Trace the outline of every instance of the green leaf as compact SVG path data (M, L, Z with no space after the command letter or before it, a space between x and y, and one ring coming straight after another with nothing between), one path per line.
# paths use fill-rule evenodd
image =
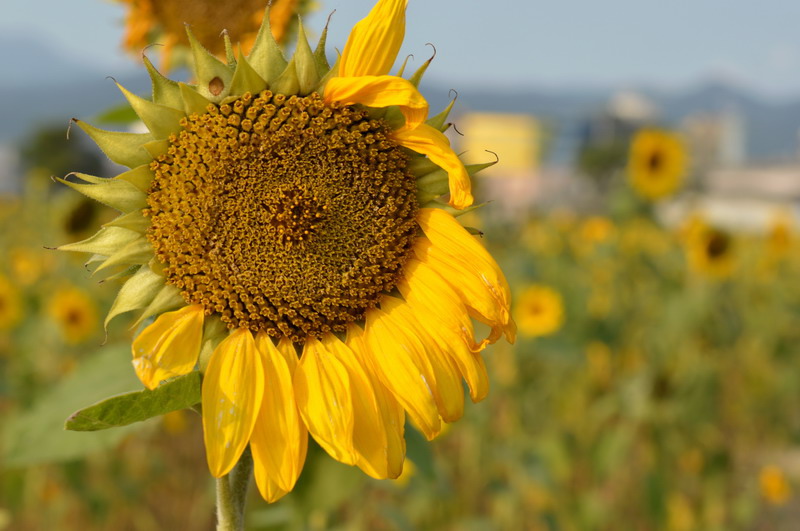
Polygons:
M28 410L14 414L3 420L3 429L0 435L0 460L7 469L44 463L71 460L111 448L139 427L129 427L93 434L71 432L63 430L63 420L72 412L86 403L91 403L108 396L142 388L132 369L130 345L103 346L97 353L84 359L76 370L46 393Z
M153 390L144 390L115 396L73 413L66 421L65 429L75 431L96 431L125 426L174 411L189 408L201 401L201 380L199 372L193 372L174 379Z

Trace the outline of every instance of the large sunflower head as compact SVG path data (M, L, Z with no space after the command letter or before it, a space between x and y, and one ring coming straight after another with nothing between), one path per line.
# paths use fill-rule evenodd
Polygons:
M636 134L631 145L627 169L629 181L636 192L642 197L649 200L657 200L672 195L682 183L687 169L687 159L685 147L681 139L673 133L667 131L655 129L643 129Z
M443 133L448 110L428 119L428 105L416 87L429 62L408 79L389 74L403 40L406 0L380 0L368 16L354 27L334 68L325 61L325 34L313 51L300 25L295 55L285 59L265 20L250 53L222 63L190 34L197 85L180 84L163 77L146 61L153 83L153 99L143 99L119 87L149 131L142 134L103 131L76 121L112 160L132 168L110 180L76 173L81 182L62 181L69 186L123 212L91 238L60 249L92 253L95 273L112 273L125 280L105 322L124 312L139 311L139 321L153 319L133 341L133 367L149 389L168 379L199 369L204 375L201 404L210 472L217 477L227 474L250 444L257 484L265 499L275 501L293 488L305 459L308 432L334 459L357 466L375 478L398 477L406 454L403 436L405 414L430 440L463 413L463 377L475 402L487 395L488 381L480 350L503 336L515 340L508 285L496 262L452 214L471 205L470 174L488 165L463 166ZM488 338L475 339L471 318L490 326Z
M239 40L244 50L250 51L265 15L264 7L267 2L263 0L228 0L224 1L204 0L120 0L128 9L125 22L126 28L123 45L128 50L137 54L149 44L157 42L163 45L162 66L171 67L174 50L190 46L185 31L185 24L189 24L200 42L209 47L210 52L223 57L226 53L224 42L218 37L223 27ZM296 27L298 15L303 15L311 9L313 2L309 0L272 0L269 12L269 21L274 37L279 44L287 41Z

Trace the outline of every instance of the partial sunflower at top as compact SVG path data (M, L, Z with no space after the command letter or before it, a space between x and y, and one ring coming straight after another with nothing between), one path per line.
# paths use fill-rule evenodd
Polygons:
M266 0L118 0L128 7L125 23L126 31L123 40L123 48L138 55L148 45L156 43L163 44L161 65L165 70L175 66L175 51L188 50L189 45L184 26L189 24L200 42L207 46L212 53L219 57L226 56L226 48L220 37L221 30L225 29L236 38L246 52L250 51L262 22L265 12ZM316 7L314 0L272 0L269 21L274 37L279 44L286 43L297 29L297 15L305 15Z
M416 88L430 60L409 79L389 74L403 40L406 1L382 0L354 27L337 64L331 69L325 55L325 32L313 51L300 25L295 55L287 62L265 19L250 52L221 62L188 32L194 60L196 86L169 81L145 61L153 82L153 100L143 99L119 87L149 131L141 134L103 131L76 120L112 160L131 169L110 180L76 173L79 183L63 180L65 184L123 213L90 238L60 249L92 253L94 271L126 280L105 321L130 310L139 312L140 320L156 317L133 341L133 364L140 379L148 388L197 369L203 372L202 411L209 467L216 478L227 474L250 444L258 488L266 500L275 501L293 488L305 460L308 432L336 460L359 467L374 478L395 478L401 473L405 454L405 413L429 440L463 414L465 379L473 402L485 398L489 381L480 351L491 341L516 339L508 283L494 259L451 213L472 205L470 175L491 164L464 166L443 133L450 108L429 119L427 102ZM472 318L489 326L487 337L475 339Z
M674 194L682 184L686 174L688 165L686 149L682 140L675 134L667 131L658 129L646 128L637 132L631 144L627 170L630 183L636 192L646 200L658 200Z

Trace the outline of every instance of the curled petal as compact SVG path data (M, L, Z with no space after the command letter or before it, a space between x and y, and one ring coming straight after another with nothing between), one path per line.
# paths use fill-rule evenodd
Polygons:
M429 107L427 102L414 85L400 77L385 75L379 76L337 77L330 79L327 83L324 90L324 98L326 102L338 102L345 105L360 104L370 107L381 108L392 106L398 106L406 121L404 129L421 127L427 116Z
M495 341L504 332L509 342L515 341L516 327L510 315L510 289L504 275L496 262L468 231L461 226L450 214L440 209L420 209L416 220L428 239L419 239L415 245L414 252L419 260L429 265L457 291L473 316L492 327L493 331L490 341Z
M306 340L303 353L293 379L296 399L299 410L308 430L317 442L335 459L346 464L355 465L359 458L353 444L354 416L352 397L352 385L346 368L318 339L310 337Z
M198 359L203 333L204 311L201 305L191 305L176 311L164 313L138 335L132 343L133 363L136 374L147 388L154 389L165 379L186 374L192 371Z
M406 263L404 279L398 283L398 288L414 314L420 317L418 321L432 337L437 338L438 342L456 364L463 377L469 385L471 398L475 403L486 397L489 385L487 371L480 353L487 341L476 344L471 320L456 291L427 264L413 259Z
M262 496L269 502L273 502L292 490L303 468L307 450L307 430L299 414L295 400L290 369L284 357L264 332L259 332L256 338L256 345L262 360L264 371L265 388L259 414L251 438L251 449L253 454L256 483Z
M409 414L411 418L429 440L433 439L442 430L433 388L436 384L431 364L425 352L424 346L417 337L416 330L407 330L392 312L375 308L368 311L366 315L366 328L364 336L366 347L363 353L368 363L383 385L388 389Z
M210 470L214 477L220 477L228 473L236 463L250 439L262 402L264 390L264 372L261 359L251 332L245 328L239 328L222 341L212 354L205 374L202 389L202 416L207 457Z
M388 73L395 61L404 38L405 28L405 13L407 0L380 0L366 17L357 23L352 29L343 51L339 64L339 75L349 77L371 75L383 75Z
M427 156L432 162L446 171L448 175L450 198L449 203L453 208L462 209L469 207L474 201L471 191L471 183L469 175L463 163L450 146L448 138L440 131L426 124L422 124L414 129L404 129L396 131L392 134L393 139L401 145L413 151Z

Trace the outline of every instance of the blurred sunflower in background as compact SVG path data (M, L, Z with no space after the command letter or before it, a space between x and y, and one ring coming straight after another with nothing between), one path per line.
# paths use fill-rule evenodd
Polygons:
M0 330L10 330L19 323L22 317L22 301L20 292L11 282L7 277L0 275Z
M564 321L564 313L563 300L559 292L547 286L539 285L531 285L522 291L519 295L515 306L514 315L520 334L531 337L545 336L552 334L560 329Z
M61 182L123 213L88 239L59 249L94 254L89 263L97 275L134 270L121 289L105 321L127 311L139 310L140 320L156 317L133 341L133 362L138 377L151 390L163 381L199 369L204 373L202 392L203 425L209 467L215 478L228 475L250 444L258 489L266 500L273 502L292 490L305 462L308 433L337 461L357 466L374 478L397 478L403 471L405 414L430 441L464 412L463 378L474 402L488 393L488 377L480 351L503 336L512 343L517 330L510 314L510 288L496 262L451 213L472 205L470 175L443 133L449 109L428 119L428 104L416 88L430 60L409 79L389 74L404 38L406 0L382 0L353 29L334 68L325 59L325 33L313 52L300 26L295 55L287 62L265 20L250 53L222 63L187 30L194 58L196 87L168 80L146 62L154 85L152 102L120 88L149 131L142 134L107 132L76 121L113 161L132 168L111 180L76 173L81 182ZM488 337L476 340L471 317L489 326Z
M791 497L792 491L791 486L787 478L782 469L774 465L767 465L762 468L759 474L759 483L761 494L765 501L772 505L784 505Z
M649 128L638 131L631 142L627 170L629 181L634 190L642 197L648 200L658 200L672 195L681 185L687 171L687 158L686 149L683 142L676 134L662 130Z
M224 1L206 0L119 0L128 7L122 47L138 55L147 46L154 43L163 44L161 65L164 70L174 67L173 53L180 48L188 49L190 43L186 37L185 24L189 24L197 38L214 54L221 57L226 54L225 45L219 37L222 27L235 37L245 53L250 51L262 22L267 2L263 0L228 0ZM272 0L269 12L269 23L276 41L282 44L289 39L297 24L297 15L303 15L313 8L314 0Z
M736 264L735 255L735 242L732 234L722 229L710 226L697 219L686 231L685 246L687 258L690 268L697 273L716 278L725 278L731 275Z
M48 306L49 315L57 324L65 342L69 344L78 344L90 338L97 330L99 324L98 311L94 302L88 294L76 287L68 287L57 290L50 300Z

